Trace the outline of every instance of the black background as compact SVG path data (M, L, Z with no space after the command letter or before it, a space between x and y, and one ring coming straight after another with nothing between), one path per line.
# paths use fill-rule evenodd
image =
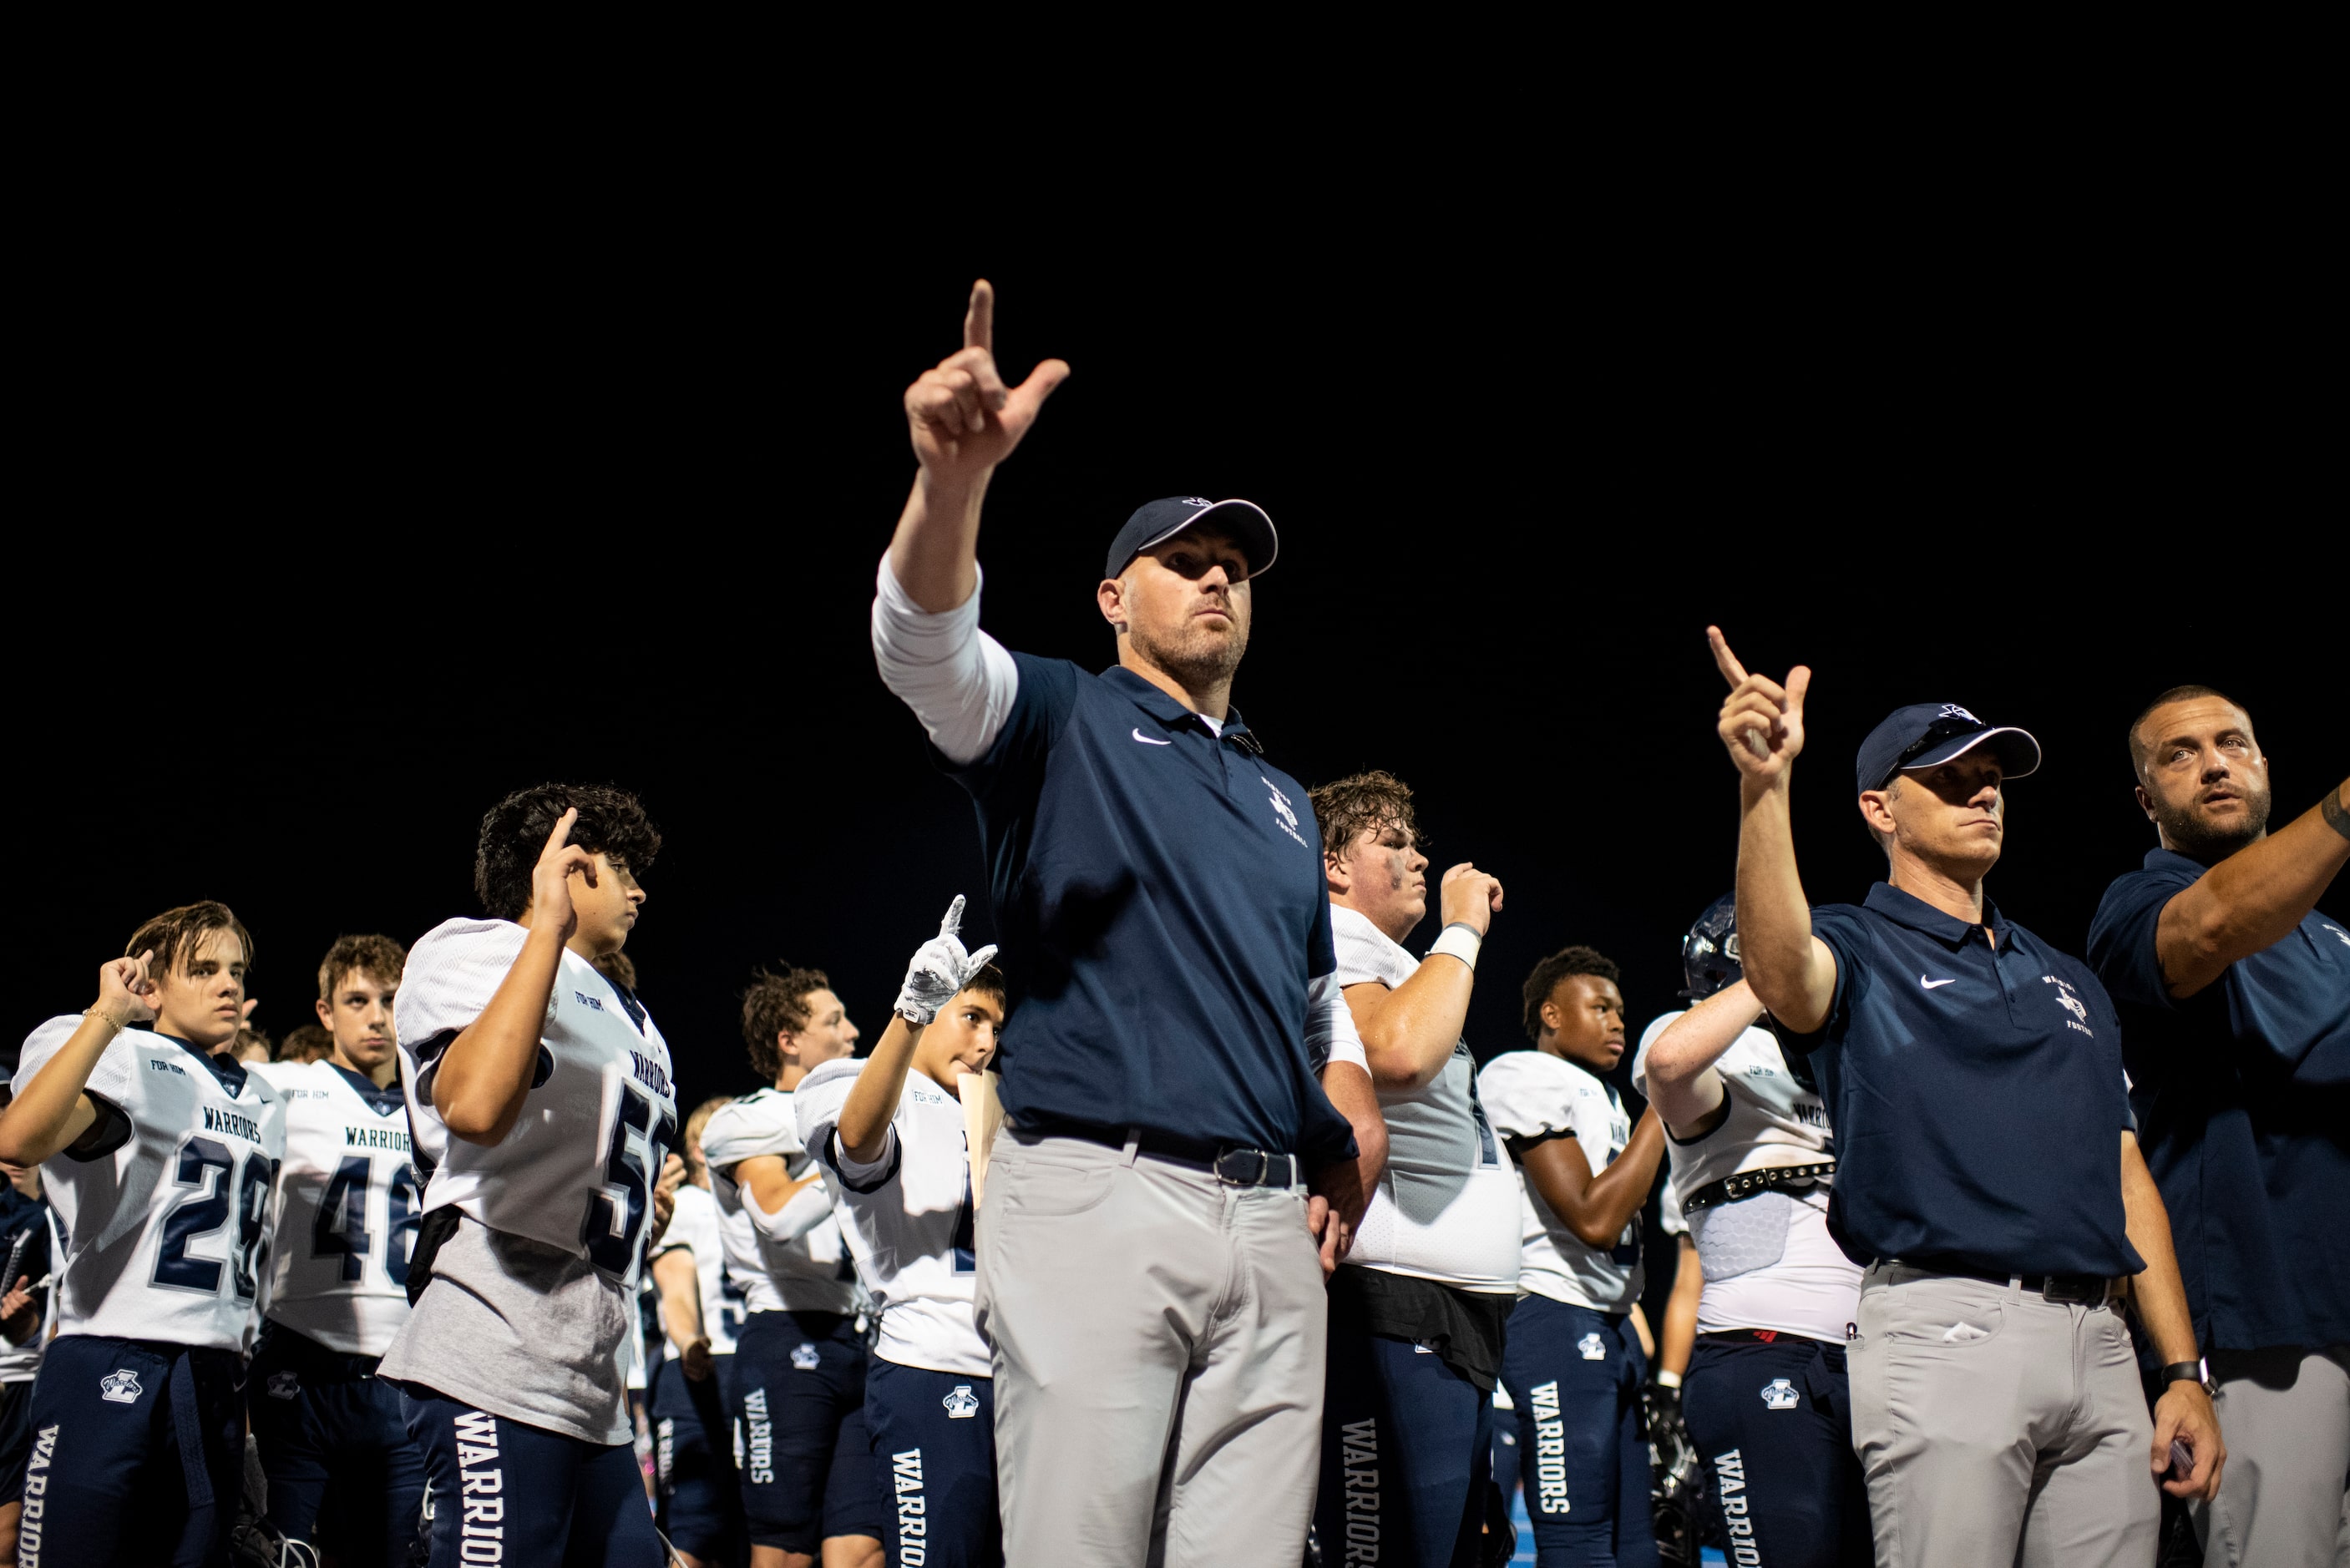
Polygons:
M1682 250L1471 223L1407 250L1346 229L1276 239L1201 220L1147 238L1073 225L1046 243L892 237L807 257L733 246L725 220L600 257L588 233L510 260L416 248L370 266L256 265L224 294L166 284L128 298L43 387L28 445L53 483L20 521L27 586L5 635L18 697L12 1037L94 995L95 972L145 916L199 897L227 900L255 931L257 1023L277 1036L309 1018L315 962L338 931L414 937L473 906L470 867L479 815L504 791L547 778L617 781L639 791L667 836L631 951L689 1102L750 1088L735 999L757 964L824 967L870 1040L910 954L960 890L974 944L990 925L969 804L925 763L917 724L879 685L866 640L872 574L913 472L898 398L915 373L954 349L969 279L993 277L1006 370L1056 353L1075 370L992 490L982 543L987 628L1011 647L1100 666L1112 650L1091 595L1106 541L1139 501L1173 493L1253 498L1282 529L1234 698L1278 764L1309 784L1381 766L1411 783L1438 867L1471 858L1506 883L1468 1029L1481 1056L1519 1044L1517 982L1542 952L1586 941L1622 963L1633 1032L1677 1002L1679 934L1731 879L1737 786L1711 731L1722 689L1702 636L1718 620L1752 669L1816 668L1795 810L1807 889L1815 901L1857 899L1881 867L1849 804L1856 742L1893 705L1946 700L2040 736L2047 765L2012 789L2008 851L1990 887L2006 913L2076 952L2102 889L2153 842L2131 799L2125 724L2163 686L2207 680L2247 702L2272 758L2280 823L2345 773L2338 413L2303 374L2305 300L2325 265L2280 223L2218 261L2072 231L1944 232L1913 211L1898 230L1786 248L1764 235L1695 234Z

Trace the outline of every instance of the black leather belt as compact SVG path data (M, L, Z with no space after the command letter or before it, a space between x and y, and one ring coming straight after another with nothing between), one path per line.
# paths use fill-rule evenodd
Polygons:
M1894 1259L1892 1266L2004 1286L2020 1278L2020 1288L2059 1304L2103 1305L2116 1293L2120 1282L2103 1276L2065 1274L2018 1275L1977 1268L1945 1266Z
M1019 1130L1040 1136L1073 1137L1123 1150L1131 1135L1141 1156L1214 1175L1228 1186L1286 1188L1299 1184L1300 1168L1295 1155L1185 1137L1146 1128L1123 1128L1056 1118L1019 1123Z
M1836 1167L1834 1161L1802 1166L1766 1168L1734 1174L1702 1187L1679 1200L1684 1215L1711 1206L1732 1202L1769 1190L1809 1187L1832 1176Z

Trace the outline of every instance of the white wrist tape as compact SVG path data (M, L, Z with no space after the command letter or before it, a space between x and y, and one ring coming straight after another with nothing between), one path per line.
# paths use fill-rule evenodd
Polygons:
M1456 922L1446 926L1430 950L1428 956L1446 954L1462 961L1473 972L1483 938L1466 923Z

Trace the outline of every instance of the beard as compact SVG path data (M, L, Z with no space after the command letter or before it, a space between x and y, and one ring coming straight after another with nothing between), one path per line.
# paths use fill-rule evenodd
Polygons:
M2247 786L2244 795L2245 814L2235 824L2217 825L2201 816L2193 802L2179 809L2158 803L2153 814L2157 825L2178 852L2208 865L2224 858L2262 837L2271 814L2272 792L2264 785L2256 790Z
M1195 691L1231 680L1245 654L1248 638L1245 625L1234 617L1230 632L1219 635L1188 617L1178 633L1164 638L1138 619L1128 632L1135 649L1152 665L1169 673L1188 689Z

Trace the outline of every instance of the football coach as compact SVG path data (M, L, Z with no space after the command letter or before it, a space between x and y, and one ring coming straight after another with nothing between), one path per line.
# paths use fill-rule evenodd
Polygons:
M1809 1054L1826 1095L1839 1152L1830 1231L1865 1273L1849 1355L1855 1449L1865 1471L1877 1563L1894 1568L1969 1568L2009 1561L2028 1568L2141 1568L2154 1557L2160 1509L2152 1470L2175 1495L2210 1496L2224 1459L2216 1417L2194 1366L2196 1346L2162 1202L2133 1137L2115 1010L2088 968L2002 916L1983 889L2004 841L2004 782L2038 767L2040 745L2024 731L1989 725L1951 703L1899 708L1861 743L1855 779L1860 814L1889 865L1861 906L1807 907L1794 851L1788 803L1811 671L1797 666L1783 685L1742 670L1717 628L1708 628L1716 661L1731 688L1716 726L1742 776L1736 906L1745 977L1791 1049ZM2162 1363L2187 1365L2149 1417L2120 1299L2128 1295ZM2169 1474L2174 1439L2189 1451L2185 1474Z
M881 677L923 722L939 762L974 798L1015 1021L997 1054L1006 1125L993 1147L976 1229L975 1313L993 1357L1005 1561L1024 1564L1300 1563L1315 1490L1326 1346L1325 1277L1344 1249L1347 1220L1306 1188L1326 1168L1353 1186L1354 1137L1317 1078L1332 1054L1361 1066L1362 1050L1338 985L1318 831L1305 788L1272 765L1229 698L1252 625L1253 579L1273 564L1278 543L1271 520L1251 503L1186 498L1148 504L1111 540L1096 600L1115 632L1117 663L1097 675L1069 662L1010 653L979 631L977 539L983 493L1068 367L1048 359L1015 388L999 379L992 352L993 292L983 280L972 292L962 349L917 379L904 400L920 472L878 576L872 637Z
M2188 1299L2227 1433L2231 1459L2217 1497L2196 1512L2208 1562L2257 1565L2339 1563L2350 1453L2350 931L2314 908L2350 858L2350 780L2272 834L2270 765L2245 710L2211 687L2190 684L2163 692L2134 722L2127 735L2140 807L2156 826L2159 845L2108 888L2088 937L2088 956L2118 1005L2146 1156L2174 1223Z

